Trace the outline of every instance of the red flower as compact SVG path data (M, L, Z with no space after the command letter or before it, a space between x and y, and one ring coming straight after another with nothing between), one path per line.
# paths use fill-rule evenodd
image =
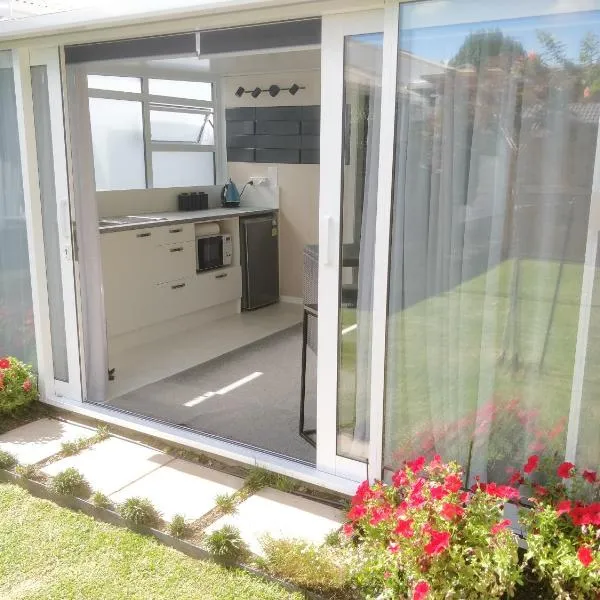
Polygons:
M509 480L509 484L511 485L515 485L523 483L523 478L520 472L521 471L515 471L511 476Z
M407 462L406 465L412 472L416 474L422 470L426 462L425 456L418 456L415 460Z
M586 567L590 565L594 559L591 549L587 546L582 546L578 551L577 556L580 562Z
M446 477L444 484L448 491L452 493L459 491L462 487L462 480L457 474L451 474Z
M526 474L530 474L535 470L537 469L539 462L539 456L537 455L533 455L528 458L528 460L523 469Z
M585 480L592 484L596 483L597 479L597 472L593 471L587 469L583 471L582 475Z
M430 556L440 554L449 547L450 539L451 536L449 532L440 532L435 530L431 530L431 539L429 543L424 547L425 552Z
M564 479L570 478L572 474L572 470L576 467L573 463L569 462L564 462L557 468L557 475Z
M534 483L533 487L535 492L538 496L543 497L547 495L549 490L545 487Z
M412 527L413 521L409 519L399 519L395 528L394 533L395 533L404 537L407 538L413 537L414 533Z
M343 532L346 536L351 537L354 533L354 528L352 523L345 523L343 527Z
M351 508L348 514L348 518L353 521L355 521L361 518L366 515L367 511L366 506L357 504Z
M477 482L472 488L473 491L481 490L492 496L502 499L509 500L516 500L520 498L520 495L518 490L510 486L504 485L499 485L493 482L489 483L481 483Z
M382 521L388 519L390 516L392 511L391 506L387 505L382 507L374 507L372 514L370 521L369 520L370 525L374 526L378 525Z
M442 508L440 512L441 516L448 521L452 521L460 517L464 514L464 509L456 504L450 503L445 503Z
M571 502L568 500L564 500L560 502L559 502L556 508L556 511L559 516L566 513L570 513L571 509Z
M439 500L444 498L448 493L448 492L444 486L440 485L439 486L435 486L431 488L430 493L432 499Z
M407 485L409 482L408 478L404 470L398 470L392 477L392 482L394 487L398 488Z
M465 503L468 501L469 497L469 492L464 492L460 494L459 498L460 502L464 504Z
M399 552L400 548L398 543L394 542L390 542L390 543L387 548L389 552L393 554L397 554Z
M352 500L353 505L361 504L370 496L371 492L371 488L369 482L365 480L359 486Z
M8 358L3 358L1 359L0 360L0 369L6 369L10 368L10 362Z
M32 387L32 382L28 379L23 383L22 388L25 392L27 392L31 391Z
M426 581L420 580L416 585L413 592L413 600L425 600L430 590L430 585Z
M600 526L600 503L594 503L587 506L578 506L572 509L570 515L573 522L576 526L589 525L593 525Z
M508 518L492 526L491 531L492 534L495 535L510 526L511 522Z

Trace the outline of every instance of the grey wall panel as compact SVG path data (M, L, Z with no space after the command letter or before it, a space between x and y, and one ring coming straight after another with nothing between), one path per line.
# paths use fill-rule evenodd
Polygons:
M254 121L256 117L256 107L239 107L237 108L230 108L226 109L226 121Z
M301 151L297 150L277 149L279 150L269 149L256 149L255 162L260 163L284 163L299 164L300 152Z
M296 106L281 106L277 107L256 107L256 121L300 121L302 118L302 107Z
M306 150L302 149L300 155L300 162L303 164L320 164L320 154L319 150Z
M65 46L65 59L67 63L78 63L90 61L133 58L150 57L158 57L166 55L179 54L196 55L196 34L192 32L173 35L105 42L69 46Z
M252 120L248 121L228 121L226 127L226 134L228 139L235 136L240 135L253 135L255 132L255 121Z
M302 119L305 120L320 121L320 105L310 105L301 107L302 111Z
M301 133L304 135L316 135L316 136L320 135L320 121L309 121L303 120L301 124Z
M260 121L260 120L256 122L256 134L287 135L298 135L300 132L300 121Z
M233 148L227 147L227 160L230 162L255 162L255 150L252 148Z
M235 148L255 148L255 135L240 135L238 136L232 136L227 138L227 146Z
M286 149L299 149L301 145L301 140L300 136L272 135L254 135L255 142L253 147L257 148Z
M301 135L301 149L319 149L320 145L320 136Z

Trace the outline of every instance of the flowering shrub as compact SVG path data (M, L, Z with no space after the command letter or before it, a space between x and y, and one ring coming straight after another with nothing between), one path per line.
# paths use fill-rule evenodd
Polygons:
M416 600L451 598L498 598L512 593L520 578L520 573L516 539L503 516L504 502L518 498L518 490L508 485L476 483L470 492L462 490L464 473L456 463L443 463L438 455L428 464L423 456L409 462L392 476L392 486L379 482L372 485L362 483L352 501L344 531L357 543L363 562L355 578L358 585L370 594L382 594L383 598L409 598Z
M0 414L12 414L29 405L37 398L38 393L36 383L30 366L26 365L15 358L9 357L0 358Z
M521 510L520 518L527 531L528 550L526 556L532 569L542 582L551 588L557 598L574 599L596 598L600 596L600 480L595 472L590 470L579 471L571 462L563 462L543 486L535 483L540 461L538 455L529 457L523 474L515 473L511 480L529 485L533 491L532 506Z

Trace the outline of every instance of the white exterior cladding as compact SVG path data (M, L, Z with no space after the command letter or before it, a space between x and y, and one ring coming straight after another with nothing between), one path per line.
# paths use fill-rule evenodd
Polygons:
M384 440L386 378L389 278L391 269L390 244L394 188L394 158L397 80L399 2L395 0L225 0L200 3L180 3L177 8L160 6L162 2L134 4L125 15L116 8L86 9L0 22L0 50L12 50L18 101L19 128L25 190L25 204L32 270L38 363L42 388L53 390L44 397L47 403L115 424L249 464L254 464L344 493L352 493L360 478L379 478L386 463ZM51 384L51 352L45 288L43 247L39 242L41 226L33 111L27 74L31 65L48 65L55 84L60 81L59 59L62 67L63 97L66 101L64 51L65 46L310 18L322 17L321 166L319 229L320 257L320 317L317 426L319 437L316 468L190 431L74 400ZM347 36L377 33L383 34L380 119L383 124L379 144L375 257L374 261L370 369L369 447L367 461L352 460L336 453L339 340L337 327L340 310L339 296L342 136L342 113L344 77L344 42ZM600 230L598 168L600 152L596 152L587 240L578 323L573 377L566 452L567 459L576 460L582 409L583 380L586 365L597 252L596 236ZM511 2L511 17L552 14L566 9L547 8L542 0L534 0L530 5ZM467 16L452 16L451 1L440 12L440 22L454 24ZM426 86L439 75L440 63L430 62L432 73L423 78ZM53 117L59 120L62 108L54 90ZM83 354L81 340L71 340ZM598 3L591 0L588 7L598 9ZM71 195L74 175L69 171ZM414 66L421 59L408 57ZM573 3L583 6L586 0Z

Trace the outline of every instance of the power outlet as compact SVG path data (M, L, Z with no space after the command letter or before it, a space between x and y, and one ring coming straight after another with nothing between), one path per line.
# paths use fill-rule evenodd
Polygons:
M266 185L268 182L268 178L263 176L254 176L250 178L250 180L254 186Z

